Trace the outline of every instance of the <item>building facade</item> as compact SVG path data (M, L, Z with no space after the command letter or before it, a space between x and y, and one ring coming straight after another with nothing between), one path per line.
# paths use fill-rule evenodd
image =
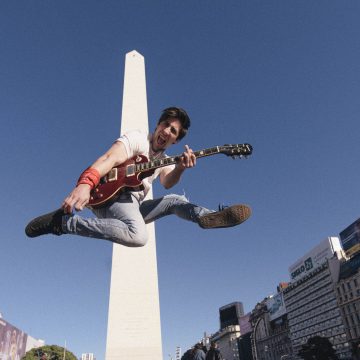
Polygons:
M239 325L232 325L220 330L211 336L210 341L214 341L218 344L218 348L220 351L224 359L229 360L238 360L239 358L238 338L239 338L241 334Z
M359 253L341 265L339 281L336 285L336 293L338 302L344 322L346 335L351 347L352 353L354 359L360 359L360 253Z
M250 318L253 327L253 331L251 336L252 344L252 355L253 359L262 360L273 360L289 358L292 354L292 347L286 311L284 307L280 310L279 299L282 299L282 293L279 293L274 296L266 298L262 302L257 304L255 308L252 312ZM274 312L273 305L278 304L277 306L278 310Z
M351 359L351 353L344 326L343 319L337 301L335 290L335 286L339 277L340 265L340 261L337 256L333 256L321 265L314 268L305 275L292 283L284 290L284 299L286 307L292 345L295 359L301 359L296 355L311 337L319 336L328 339L331 343L337 354L340 359Z
M244 315L244 311L243 304L240 302L234 302L227 305L221 307L219 310L220 329L223 329L231 325L240 325L240 320L243 315Z
M81 360L96 360L96 359L93 353L83 353L81 356Z
M238 338L238 346L239 356L239 360L253 360L252 350L251 341L251 333L246 333L248 334L242 335Z

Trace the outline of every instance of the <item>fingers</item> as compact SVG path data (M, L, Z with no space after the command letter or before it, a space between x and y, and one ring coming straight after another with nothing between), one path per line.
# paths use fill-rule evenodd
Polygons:
M71 214L74 210L79 211L83 210L86 205L88 204L90 196L90 187L86 185L84 187L80 185L74 189L70 194L69 196L65 198L62 204L62 207L65 213L67 213Z
M188 145L185 145L185 150L182 155L181 161L184 168L190 168L195 166L196 164L196 157L192 149L190 149Z
M66 198L63 203L62 206L63 209L65 213L71 214L75 208L76 211L80 211L84 209L88 203L88 201L85 201L81 199L74 199Z

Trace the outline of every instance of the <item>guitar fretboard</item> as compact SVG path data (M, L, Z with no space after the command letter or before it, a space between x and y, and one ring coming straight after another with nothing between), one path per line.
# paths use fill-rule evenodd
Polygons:
M151 161L135 165L135 172L149 171L152 170L177 163L182 155L179 155L175 156L167 157L159 159L155 159ZM215 147L201 150L193 152L196 158L199 158L212 155L219 154L220 152L219 145Z

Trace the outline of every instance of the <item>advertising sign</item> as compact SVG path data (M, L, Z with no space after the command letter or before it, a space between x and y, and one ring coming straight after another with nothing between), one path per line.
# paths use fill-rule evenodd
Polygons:
M340 237L343 248L345 251L347 256L351 256L360 251L360 219L358 219L340 233Z
M322 241L315 247L310 251L289 267L289 273L292 282L301 278L309 272L321 265L329 258L333 257L335 251L341 251L342 249L339 238L337 237L328 237Z
M4 320L0 318L0 360L20 360L23 355L25 355L26 349L27 334L8 323Z
M266 305L269 313L270 321L271 321L282 316L282 315L286 314L286 310L285 305L283 298L283 294L282 293L278 293L266 300Z

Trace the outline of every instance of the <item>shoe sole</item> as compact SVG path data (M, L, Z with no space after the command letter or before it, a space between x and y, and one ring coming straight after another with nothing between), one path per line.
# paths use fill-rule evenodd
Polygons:
M251 215L251 208L246 205L234 205L229 207L224 209L224 210L202 216L199 220L199 224L202 228L206 229L215 228L219 228L232 227L240 224L247 220Z

